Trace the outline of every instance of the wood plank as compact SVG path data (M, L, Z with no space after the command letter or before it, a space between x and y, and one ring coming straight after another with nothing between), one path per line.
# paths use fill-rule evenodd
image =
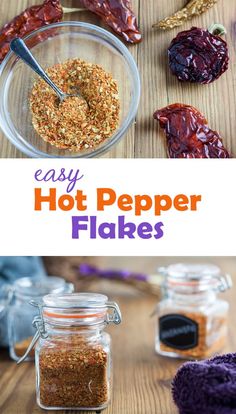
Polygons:
M139 293L132 288L111 282L100 281L92 284L89 288L93 291L102 292L119 303L123 316L123 323L119 326L114 326L109 329L113 340L114 381L113 386L113 395L111 403L108 409L103 414L178 414L172 401L171 394L171 382L177 369L183 362L158 356L154 353L155 318L149 318L154 308L156 301L154 297ZM25 363L19 366L9 359L6 351L0 350L0 414L39 414L44 412L37 407L35 400L35 376L33 363ZM100 266L126 269L154 274L156 267L179 261L211 262L220 265L223 271L231 273L234 281L234 288L222 297L230 301L230 327L228 344L226 352L234 352L236 347L236 334L235 330L236 316L236 258L150 258L105 257L101 258L89 258L89 262ZM76 262L76 258L72 258L73 266ZM54 412L48 410L48 414ZM70 411L71 414L77 411Z
M232 0L219 0L216 6L203 15L183 25L182 29L176 29L166 32L152 31L152 24L158 20L168 15L185 4L185 0L147 0L133 0L133 6L139 18L144 38L143 44L128 47L138 64L142 83L142 96L136 121L119 144L103 157L108 158L118 157L125 158L151 158L166 157L165 139L156 122L152 119L153 111L170 103L181 102L195 106L204 113L208 120L211 128L220 132L229 151L236 157L236 141L235 137L236 123L236 45L236 33L235 29L236 15L236 6ZM167 65L166 52L171 39L181 30L195 25L206 28L210 26L213 22L221 22L226 26L228 33L226 37L229 45L231 58L230 67L226 74L213 84L201 86L181 84L171 75ZM28 6L35 3L39 3L39 0L9 0L0 2L0 24L4 23ZM14 148L0 132L0 157L25 157L22 153ZM85 21L101 25L101 21L89 12L83 12L65 16L67 20L71 19ZM77 2L64 1L66 7Z

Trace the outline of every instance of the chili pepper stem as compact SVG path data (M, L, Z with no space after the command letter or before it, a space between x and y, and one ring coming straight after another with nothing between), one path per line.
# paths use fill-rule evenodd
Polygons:
M65 14L69 13L78 12L84 11L87 9L81 8L71 8L63 7L62 10L63 8L63 13Z
M208 30L209 32L210 33L214 35L222 36L226 34L227 34L226 28L221 24L217 23L215 23L210 26Z

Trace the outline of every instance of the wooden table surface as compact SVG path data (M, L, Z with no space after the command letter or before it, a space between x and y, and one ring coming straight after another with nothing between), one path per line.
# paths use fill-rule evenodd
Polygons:
M120 326L114 326L109 329L113 339L114 386L112 402L104 414L177 414L177 410L172 402L170 387L175 372L182 362L158 356L154 353L154 341L155 319L149 318L157 300L150 296L138 293L136 290L119 285L114 285L114 282L101 282L91 286L91 290L103 292L118 302L121 308L124 320ZM33 363L25 363L19 366L9 359L6 352L0 351L0 414L39 414L45 412L36 406L35 399L35 375ZM116 268L126 268L142 272L154 273L157 266L163 265L181 260L174 258L101 258L93 260L94 264ZM210 261L219 264L225 272L231 272L235 286L230 292L223 295L230 301L230 328L228 345L226 351L232 352L236 350L236 334L235 330L236 316L236 303L235 299L236 289L236 258L223 258L213 259L203 258L204 262Z
M133 0L133 7L137 13L144 38L143 43L136 46L128 46L138 64L142 83L142 95L138 115L135 123L121 142L104 157L145 158L166 157L165 139L156 122L152 119L153 111L169 104L179 102L193 105L203 112L209 121L210 127L220 132L229 151L236 157L236 139L235 135L236 125L236 12L236 3L231 0L219 0L216 6L203 15L186 24L179 28L166 32L152 31L152 24L172 13L186 4L186 0ZM208 28L213 22L221 22L226 26L228 33L226 37L229 44L231 58L230 67L226 74L213 84L201 86L186 84L181 84L171 75L167 66L166 51L171 40L180 30L187 29L194 25L199 27ZM4 24L31 4L40 3L40 0L1 0L0 5L0 24ZM0 157L25 157L22 153L15 149L1 133L0 136ZM65 20L80 20L101 25L101 21L89 12L82 12L71 15L66 15ZM65 0L61 2L66 6L79 5L77 1Z

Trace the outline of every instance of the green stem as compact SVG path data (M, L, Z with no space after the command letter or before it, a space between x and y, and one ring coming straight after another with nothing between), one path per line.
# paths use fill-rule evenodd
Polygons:
M71 8L63 7L63 13L70 13L83 11L86 9L80 8Z
M208 31L212 34L215 35L222 36L226 34L227 34L227 32L224 26L221 24L215 23L217 24L213 24L209 27Z

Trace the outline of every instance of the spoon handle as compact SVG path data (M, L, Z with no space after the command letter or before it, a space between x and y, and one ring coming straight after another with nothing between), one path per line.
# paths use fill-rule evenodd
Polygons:
M10 44L10 46L11 50L39 75L55 92L58 96L60 100L64 100L63 99L64 94L63 93L51 80L40 65L36 60L28 48L23 40L19 38L15 38Z

